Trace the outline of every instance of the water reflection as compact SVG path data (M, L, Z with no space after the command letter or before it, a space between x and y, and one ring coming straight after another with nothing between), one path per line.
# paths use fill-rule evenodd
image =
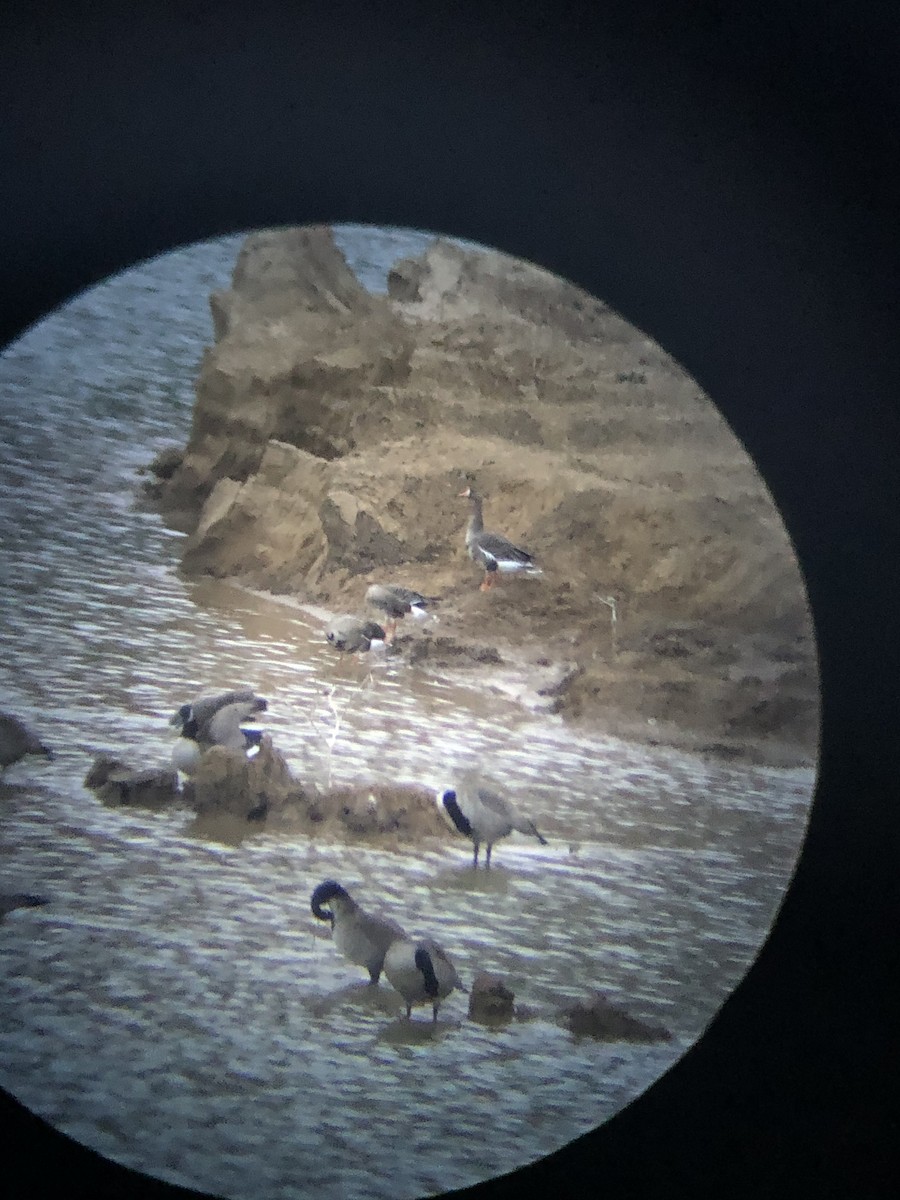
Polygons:
M224 282L238 243L176 255L81 299L2 357L0 666L9 703L60 750L56 761L0 781L0 876L4 889L46 893L50 907L11 913L0 936L0 1084L63 1131L117 1160L175 1182L236 1196L404 1197L464 1186L531 1161L603 1121L649 1085L695 1039L746 970L770 924L797 857L812 785L811 772L735 767L569 731L556 717L535 718L508 700L390 661L336 656L323 640L320 620L298 607L211 582L188 585L176 574L178 537L131 503L140 468L158 449L187 435L196 365L209 334L204 297ZM80 783L94 754L105 749L150 765L169 761L172 709L200 688L225 688L247 682L270 700L266 725L300 777L420 782L439 789L461 769L485 761L537 821L551 844L543 849L514 836L503 842L491 873L471 870L471 843L460 837L399 853L205 827L188 813L106 809ZM318 931L308 908L311 889L327 876L444 946L468 983L480 969L502 974L532 1018L489 1029L466 1020L466 996L454 992L441 1006L439 1023L397 1020L403 1004L387 986L370 989ZM574 1038L552 1018L556 1006L596 986L640 1019L671 1029L672 1043L627 1046ZM342 721L333 747L333 705Z

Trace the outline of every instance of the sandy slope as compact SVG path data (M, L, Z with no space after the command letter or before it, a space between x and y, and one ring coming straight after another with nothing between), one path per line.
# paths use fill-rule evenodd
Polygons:
M359 611L368 582L391 579L442 597L439 628L398 636L396 650L429 669L465 669L521 681L523 694L578 721L641 738L782 763L814 762L817 747L818 693L814 639L799 568L773 501L747 455L706 395L659 347L595 299L539 270L496 253L469 254L437 241L422 259L399 264L389 279L389 297L372 297L359 286L324 227L252 235L240 255L231 291L211 297L217 339L201 366L191 439L156 462L150 491L172 522L188 530L182 566L189 575L212 574L342 611ZM545 570L541 579L510 579L485 594L462 544L469 507L457 494L472 480L485 495L485 523L533 551Z

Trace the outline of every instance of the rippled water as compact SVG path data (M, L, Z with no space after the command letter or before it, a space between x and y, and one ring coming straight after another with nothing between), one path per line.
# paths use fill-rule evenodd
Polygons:
M59 751L55 762L18 764L0 783L0 889L45 892L49 907L12 913L0 929L0 1084L60 1129L118 1161L175 1182L230 1196L409 1197L464 1186L532 1161L603 1121L644 1090L694 1041L747 969L770 925L802 844L813 772L734 767L609 739L574 736L556 717L534 717L507 700L391 662L337 658L322 639L320 622L303 610L215 583L189 584L177 577L178 536L132 503L139 470L163 445L186 440L200 353L211 337L206 296L226 284L241 238L172 253L95 289L32 330L0 358L0 660L5 706L30 720ZM518 796L550 840L546 849L515 835L498 847L492 874L473 873L466 841L400 853L264 835L233 848L193 837L187 814L105 809L80 783L98 749L162 765L172 749L168 713L197 690L247 681L271 700L266 726L299 775L444 784L460 768L478 764ZM492 1032L466 1020L466 997L453 993L435 1030L422 1014L408 1026L389 987L372 990L338 957L309 912L309 893L326 876L337 876L365 903L391 911L409 930L435 935L468 981L480 969L500 971L536 1017ZM639 1046L575 1039L541 1013L594 987L674 1035L673 1042ZM425 238L347 228L341 238L366 285L379 288L391 259L419 250ZM332 754L326 743L335 721L329 702L342 720Z

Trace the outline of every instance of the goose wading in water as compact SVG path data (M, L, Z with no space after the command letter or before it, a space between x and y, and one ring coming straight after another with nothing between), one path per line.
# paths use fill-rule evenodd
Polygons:
M260 746L263 730L242 728L242 723L267 710L267 701L248 688L200 698L179 708L169 722L180 728L180 735L172 753L173 766L187 775L194 774L204 751L212 746L221 746L239 753L246 753Z
M326 640L338 650L349 652L369 650L373 642L386 640L386 632L377 622L349 615L336 617L326 629Z
M7 768L28 755L40 755L52 761L54 754L19 718L7 713L0 713L0 774Z
M498 574L526 574L537 576L544 574L536 564L533 555L501 535L483 530L483 499L469 486L460 496L469 500L472 509L465 536L466 550L472 560L484 569L485 577L480 586L481 590L490 590Z
M494 843L515 831L535 837L543 845L549 844L531 820L523 816L507 798L487 788L481 787L462 787L443 791L442 802L456 829L474 842L473 868L477 868L480 845L486 843L485 866L490 869L491 853Z
M369 973L371 985L377 985L382 971L386 953L393 942L406 936L400 925L391 919L368 913L358 904L342 885L333 880L326 880L315 888L311 897L311 909L316 919L330 921L335 948L351 963L365 968Z
M387 617L385 641L392 642L399 621L409 614L418 619L429 617L428 606L436 602L437 597L427 597L413 590L402 586L373 584L367 589L366 596L367 605Z
M421 1003L432 1003L433 1022L436 1022L440 1003L456 988L467 991L452 962L439 945L431 939L416 941L403 937L392 942L384 958L384 972L390 984L401 996L406 1004L406 1018L411 1019L411 1006Z

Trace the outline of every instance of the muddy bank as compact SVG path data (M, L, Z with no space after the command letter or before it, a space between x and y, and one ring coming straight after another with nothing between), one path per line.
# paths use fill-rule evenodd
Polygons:
M298 780L268 735L263 736L259 753L252 758L219 746L206 750L193 777L183 782L169 769L129 764L112 755L98 755L84 781L106 805L136 805L154 809L182 806L196 814L193 831L216 840L238 842L258 832L298 833L328 840L360 840L386 848L434 837L450 843L454 836L438 809L434 794L426 789L409 785L325 786L313 780Z
M631 737L773 762L814 762L818 727L818 688L813 634L799 570L774 504L746 454L702 391L660 348L595 299L543 272L495 253L469 253L437 241L421 259L394 266L387 296L371 296L356 282L326 227L252 234L240 254L230 291L212 296L216 340L203 359L190 438L155 463L147 491L172 524L187 532L181 568L189 577L214 576L334 611L362 613L365 590L372 581L394 581L440 597L438 626L401 631L392 650L420 669L476 672L514 691L517 671L523 692L570 719ZM485 523L536 554L543 577L506 579L486 594L462 543L469 507L458 493L473 481L485 497Z

